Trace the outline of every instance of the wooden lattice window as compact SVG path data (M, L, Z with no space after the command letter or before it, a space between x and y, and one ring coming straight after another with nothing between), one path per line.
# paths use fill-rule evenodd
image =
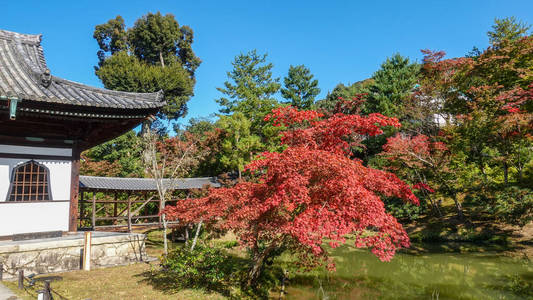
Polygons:
M44 201L51 200L49 180L49 169L43 165L32 160L17 166L13 169L10 191L7 201Z

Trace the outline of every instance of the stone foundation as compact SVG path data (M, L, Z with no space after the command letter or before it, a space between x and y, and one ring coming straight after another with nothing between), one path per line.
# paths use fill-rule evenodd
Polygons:
M57 238L53 238L21 241L0 241L0 262L4 267L3 279L15 277L18 270L23 269L26 276L33 273L38 274L54 273L81 269L84 238L84 233L78 233ZM91 268L97 268L129 264L146 260L145 243L145 234L92 232Z

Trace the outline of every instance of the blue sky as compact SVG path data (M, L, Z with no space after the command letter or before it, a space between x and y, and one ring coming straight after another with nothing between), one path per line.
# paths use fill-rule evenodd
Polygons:
M194 51L204 61L197 72L197 83L194 96L189 103L189 117L207 116L218 111L218 107L214 100L220 96L216 89L226 80L226 72L231 69L231 62L237 54L253 49L270 54L268 60L274 64L274 75L281 78L285 75L290 65L306 64L317 78L322 91L318 98L323 97L340 82L350 83L370 77L385 58L397 52L416 60L421 60L420 49L445 50L450 57L462 56L475 46L485 48L488 42L486 35L496 17L514 16L533 25L533 0L490 1L311 1L145 1L5 1L2 5L0 28L25 33L43 33L44 52L53 75L95 86L102 86L92 68L97 62L97 45L92 36L95 25L103 23L120 14L129 26L139 17L148 12L172 13L180 24L192 27L195 33Z

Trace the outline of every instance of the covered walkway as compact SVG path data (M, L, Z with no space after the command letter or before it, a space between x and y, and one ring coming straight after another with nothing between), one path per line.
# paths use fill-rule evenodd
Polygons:
M151 178L123 178L111 177L79 176L80 202L80 209L78 227L83 230L116 229L124 228L131 232L133 226L162 226L162 221L159 215L166 204L176 203L177 199L173 198L164 202L158 197L156 181ZM207 187L220 187L216 177L202 177L200 178L189 178L163 179L163 183L168 190L177 191L183 191L187 196L190 190L201 189Z

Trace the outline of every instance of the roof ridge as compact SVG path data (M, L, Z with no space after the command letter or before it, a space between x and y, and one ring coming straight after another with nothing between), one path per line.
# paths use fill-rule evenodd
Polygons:
M41 43L42 39L42 34L25 34L6 30L0 29L0 38L2 38L12 40L17 40L24 43L39 44Z

